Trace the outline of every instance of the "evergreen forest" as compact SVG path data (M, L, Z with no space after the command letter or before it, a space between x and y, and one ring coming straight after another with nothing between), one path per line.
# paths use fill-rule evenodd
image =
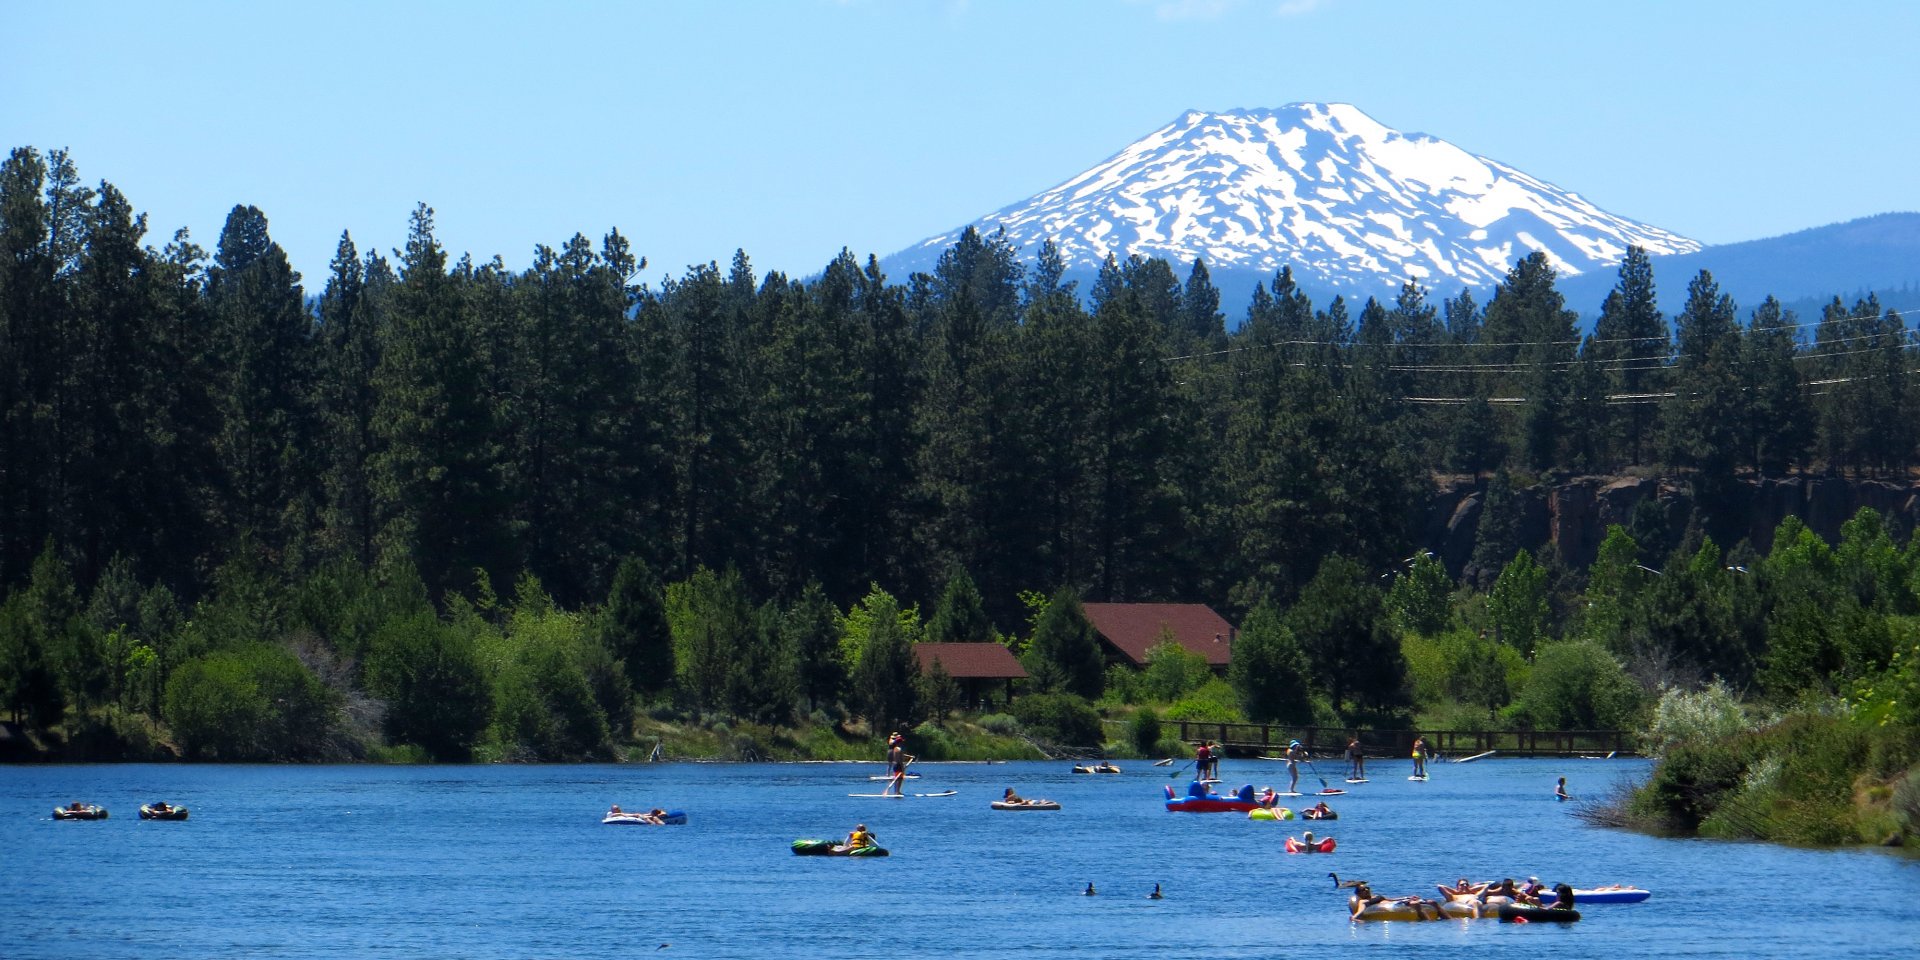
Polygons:
M1666 729L1730 717L1758 744L1784 723L1824 724L1874 784L1880 814L1920 799L1915 732L1920 683L1920 541L1869 510L1830 545L1789 517L1764 555L1740 538L1735 489L1752 478L1807 474L1909 478L1920 454L1914 347L1902 318L1869 298L1801 317L1773 300L1737 305L1702 271L1675 317L1659 311L1649 257L1632 249L1586 333L1543 254L1520 258L1485 300L1407 283L1392 302L1313 301L1284 268L1230 319L1203 263L1110 259L1088 290L1067 282L1053 249L1024 264L1002 237L965 233L930 273L894 278L845 250L809 278L756 270L745 251L647 285L634 243L616 230L534 244L526 267L450 255L425 204L412 211L404 250L362 252L345 232L323 279L295 272L259 208L235 205L210 250L180 231L162 240L111 182L86 182L66 152L18 148L0 166L0 717L60 756L232 759L572 759L616 756L679 736L723 755L871 755L881 727L913 727L921 756L1068 746L1159 752L1161 718L1244 719L1339 726ZM1696 505L1681 525L1616 526L1587 570L1520 536L1502 497L1573 473L1681 477ZM1242 628L1225 678L1165 644L1142 672L1104 665L1082 601L1205 601ZM913 643L1005 642L1033 674L1013 702L964 703L952 678L918 671ZM1423 554L1419 525L1437 476L1490 477L1470 578ZM1720 793L1691 780L1636 809L1697 829L1766 754L1702 759ZM1779 834L1760 802L1728 833Z

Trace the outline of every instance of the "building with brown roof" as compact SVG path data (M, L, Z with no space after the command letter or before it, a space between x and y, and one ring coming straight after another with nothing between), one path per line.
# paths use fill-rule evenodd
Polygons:
M1230 661L1235 628L1205 604L1131 603L1084 603L1084 611L1096 632L1107 647L1110 659L1140 667L1145 665L1148 651L1168 634L1185 649L1203 657L1216 673L1223 673Z
M1005 698L1011 700L1013 693L1013 681L1028 678L1028 674L1008 648L998 643L918 643L912 647L923 675L937 662L946 673L958 682L964 702L971 707L986 701L995 683L1004 683Z

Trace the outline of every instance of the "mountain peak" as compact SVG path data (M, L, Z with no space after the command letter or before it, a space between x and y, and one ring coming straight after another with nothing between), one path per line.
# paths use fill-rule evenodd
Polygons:
M1697 251L1699 244L1676 234L1607 213L1575 194L1432 136L1393 130L1350 103L1299 102L1277 107L1218 111L1190 110L1093 167L1053 188L973 221L984 234L1004 228L1016 249L1031 257L1047 239L1057 244L1070 270L1096 269L1109 255L1122 259L1135 254L1181 262L1204 258L1211 268L1272 273L1287 265L1305 281L1353 291L1391 289L1409 277L1443 289L1496 284L1515 260L1535 250L1544 251L1563 275L1574 275L1615 265L1631 244L1657 254ZM956 230L929 239L887 259L890 272L927 270L962 231Z

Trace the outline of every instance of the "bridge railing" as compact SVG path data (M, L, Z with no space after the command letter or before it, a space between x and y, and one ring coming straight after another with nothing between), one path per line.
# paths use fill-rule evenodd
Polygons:
M1499 755L1522 756L1633 755L1636 748L1633 732L1620 730L1502 730L1492 731L1372 730L1267 724L1178 721L1178 739L1193 744L1209 739L1234 751L1280 754L1291 740L1299 740L1312 757L1343 756L1350 738L1357 736L1368 757L1410 757L1414 738L1423 735L1434 754L1457 758L1495 750Z

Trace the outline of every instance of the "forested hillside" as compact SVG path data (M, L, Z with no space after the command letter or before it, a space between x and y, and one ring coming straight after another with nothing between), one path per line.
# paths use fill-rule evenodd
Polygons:
M1906 476L1917 457L1913 352L1902 319L1869 299L1798 317L1771 301L1735 305L1702 273L1671 323L1657 308L1649 259L1632 251L1584 338L1544 256L1520 259L1484 304L1407 285L1392 303L1311 302L1282 269L1230 323L1201 263L1109 262L1087 295L1062 284L1057 255L1024 269L1002 239L965 233L927 274L891 278L845 251L809 280L755 271L745 252L652 287L633 281L644 261L619 232L536 245L527 267L448 255L421 205L402 251L362 252L345 233L326 278L295 273L257 208L236 205L210 252L180 233L156 245L131 200L105 181L89 187L68 155L16 149L0 172L0 709L36 729L145 717L191 755L312 757L354 752L329 738L353 723L436 756L468 756L483 742L527 756L595 756L631 733L635 703L775 723L840 706L884 720L918 720L905 642L1000 637L1046 661L1041 686L1097 696L1106 685L1073 680L1077 601L1199 600L1288 637L1260 670L1239 666L1236 710L1339 722L1411 722L1422 709L1398 644L1485 625L1522 671L1548 643L1573 641L1637 680L1636 704L1666 683L1767 676L1766 617L1700 590L1744 590L1730 492L1742 476L1807 471ZM1672 473L1691 484L1695 511L1674 553L1701 581L1683 590L1667 555L1602 556L1623 577L1638 563L1671 574L1618 596L1708 626L1593 620L1588 573L1522 550L1496 497L1570 471ZM1487 580L1462 591L1426 568L1426 615L1392 614L1436 471L1493 475L1478 539ZM1830 693L1885 669L1912 634L1897 632L1816 685ZM1881 619L1911 616L1912 549L1895 546L1898 584L1857 602ZM921 624L917 608L958 589L966 615ZM1258 678L1298 663L1299 683L1261 701ZM1527 606L1489 576L1520 563ZM1349 677L1340 656L1352 645L1379 651ZM1514 699L1475 691L1491 715Z

